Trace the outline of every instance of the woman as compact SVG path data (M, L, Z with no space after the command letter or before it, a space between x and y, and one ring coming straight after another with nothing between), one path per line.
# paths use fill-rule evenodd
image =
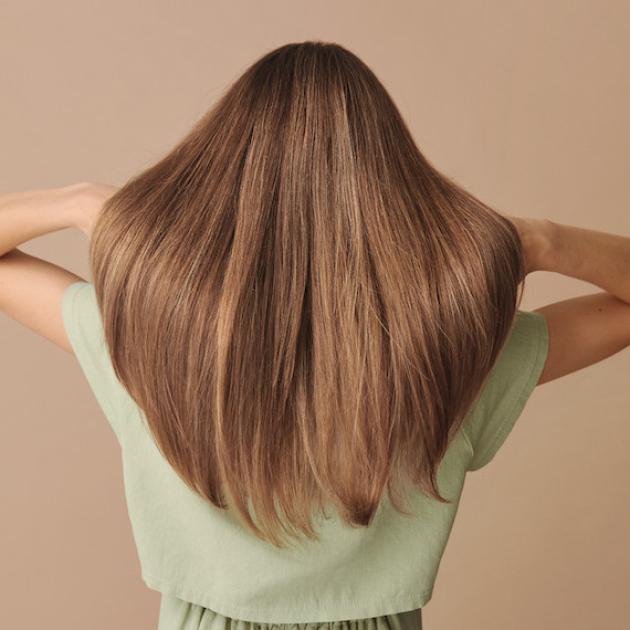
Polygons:
M420 628L467 474L489 463L513 427L534 387L602 360L630 345L630 239L556 223L499 214L436 170L421 153L387 92L365 63L340 45L311 41L285 45L259 58L166 156L119 188L90 183L2 196L0 219L0 307L8 315L75 354L121 446L130 519L145 583L162 594L159 630L264 625ZM90 237L91 282L15 248L32 237L73 226ZM526 312L519 309L526 274L540 270L560 272L596 284L604 290Z

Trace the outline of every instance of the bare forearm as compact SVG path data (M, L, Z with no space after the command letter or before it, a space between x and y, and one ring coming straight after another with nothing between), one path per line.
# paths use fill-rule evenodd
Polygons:
M80 216L80 204L82 184L76 184L70 186L0 194L0 257L25 242L42 235L69 227L76 227Z
M630 303L630 237L562 224L550 221L549 240L550 244L536 269L547 271L552 271L589 282L600 287L623 301Z

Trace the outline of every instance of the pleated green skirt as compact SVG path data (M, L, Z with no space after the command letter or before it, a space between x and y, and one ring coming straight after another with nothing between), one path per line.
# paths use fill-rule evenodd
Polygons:
M422 630L422 618L421 609L417 609L388 615L360 619L279 624L275 623L259 623L226 617L216 612L198 605L190 603L169 594L162 594L161 599L158 630Z

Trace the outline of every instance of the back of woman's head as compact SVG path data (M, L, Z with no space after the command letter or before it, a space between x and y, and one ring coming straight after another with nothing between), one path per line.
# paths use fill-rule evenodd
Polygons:
M436 170L421 154L393 101L371 70L351 52L336 44L309 41L282 46L256 61L163 159L129 181L104 205L91 237L91 266L108 348L116 374L145 415L150 432L166 458L189 487L219 507L232 507L254 533L278 545L301 533L317 538L311 519L313 507L332 503L351 526L368 526L385 491L402 513L407 481L439 501L446 501L437 488L437 469L505 341L521 299L524 268L518 233L510 222Z

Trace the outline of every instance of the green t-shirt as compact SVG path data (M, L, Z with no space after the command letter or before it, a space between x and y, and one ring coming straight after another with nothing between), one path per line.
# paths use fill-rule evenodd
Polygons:
M384 497L370 528L350 528L336 514L318 522L321 541L307 541L301 549L279 549L254 537L226 512L209 504L187 487L157 449L140 410L115 375L106 347L93 283L81 281L68 286L63 298L63 321L74 352L92 390L121 447L126 500L143 581L150 588L236 619L278 624L355 619L381 616L421 608L430 600L436 576L459 503L466 473L486 465L504 442L538 381L548 352L548 328L543 314L532 311L518 311L510 334L476 402L443 459L437 474L440 490L453 503L441 504L418 491L409 499L415 518L400 515Z

